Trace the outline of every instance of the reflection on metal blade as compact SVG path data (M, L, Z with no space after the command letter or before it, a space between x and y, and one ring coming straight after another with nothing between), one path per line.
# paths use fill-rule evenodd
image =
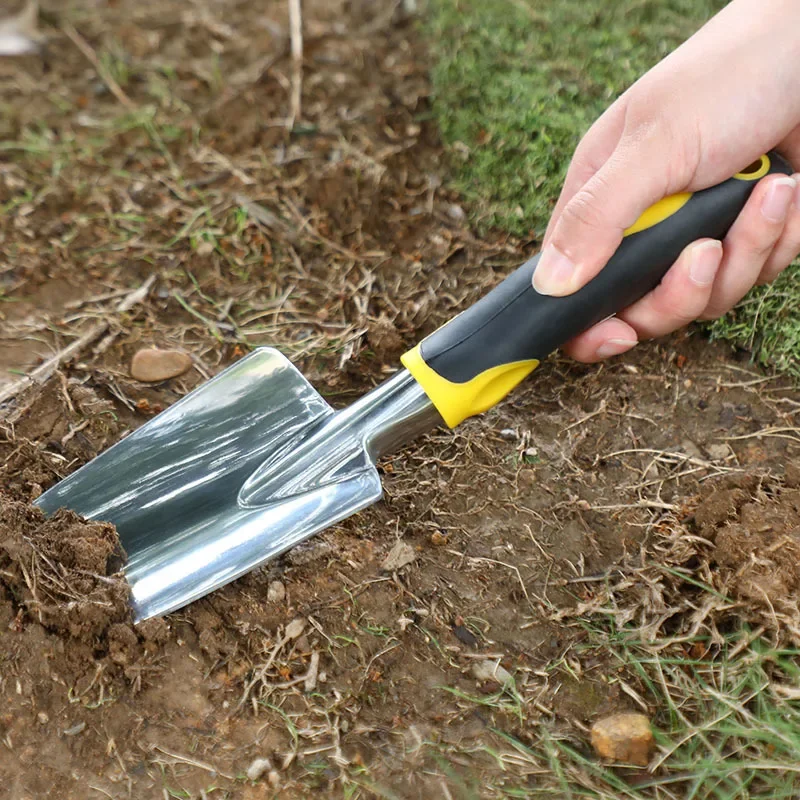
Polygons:
M336 414L292 364L276 350L261 348L224 371L41 496L36 503L48 513L65 506L86 517L115 524L128 557L125 570L138 620L175 610L242 575L303 540L370 505L382 497L379 476L374 466L376 459L442 422L426 394L407 371L401 371Z
M42 495L36 503L48 513L65 506L87 517L115 523L128 556L127 575L132 585L137 613L141 619L183 605L208 590L196 587L218 587L283 549L285 541L297 542L319 529L323 507L327 524L332 524L331 514L344 516L368 502L355 499L361 490L373 498L376 490L373 481L360 476L340 492L303 498L283 512L240 509L236 499L243 483L265 458L293 447L334 412L288 359L275 350L265 347L240 360ZM245 535L259 542L246 557ZM301 527L296 516L302 511L310 521ZM244 525L246 533L236 533L234 526ZM257 527L278 524L279 529Z
M347 481L329 485L313 492L259 508L241 508L236 502L236 494L229 495L227 504L220 507L217 515L204 515L196 525L187 527L172 537L167 545L155 542L151 548L138 551L129 561L125 572L132 588L134 609L138 620L174 610L228 583L325 528L376 502L382 496L378 472L373 468Z

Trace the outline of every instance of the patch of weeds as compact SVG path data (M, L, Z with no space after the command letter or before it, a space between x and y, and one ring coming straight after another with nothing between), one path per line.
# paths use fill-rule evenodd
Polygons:
M673 637L643 642L641 629L631 626L617 632L608 622L588 627L592 641L581 654L588 659L611 654L618 664L610 683L626 680L635 685L647 707L654 709L653 720L658 750L648 772L626 767L610 768L589 757L566 738L552 735L548 746L557 748L560 767L571 782L596 792L596 797L667 798L679 797L695 800L727 800L740 797L772 799L796 797L800 781L800 706L795 689L800 661L798 649L775 647L762 638L754 639L747 625L722 637L700 637L678 641Z
M753 361L763 366L768 366L800 378L800 319L796 313L800 303L800 264L794 263L774 283L754 289L742 303L730 313L710 325L710 332L713 339L724 339L751 352Z
M596 584L571 606L551 607L550 619L574 631L571 647L544 669L519 671L511 684L482 695L447 687L463 714L479 714L492 732L470 749L464 744L447 749L450 759L493 759L502 769L486 771L485 797L549 797L645 800L770 800L796 798L800 789L800 644L794 598L771 597L769 606L742 593L742 569L720 560L713 530L697 537L678 517L666 516L656 526L644 552L633 555L603 584ZM648 767L604 763L591 751L587 726L598 716L614 710L639 710L651 719L657 747ZM572 684L607 700L562 712ZM753 503L780 503L792 508L794 494L776 484L754 497ZM740 556L745 567L769 546L752 544L754 551Z

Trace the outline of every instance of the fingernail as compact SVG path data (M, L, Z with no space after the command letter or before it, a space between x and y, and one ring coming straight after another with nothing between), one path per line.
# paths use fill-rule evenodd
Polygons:
M770 185L762 204L762 214L764 218L773 223L779 223L784 221L788 213L790 203L792 202L797 185L793 177L786 176L773 181Z
M722 252L722 243L713 239L695 245L690 252L689 275L692 281L701 286L706 286L713 282L721 262Z
M569 292L575 271L575 264L564 254L552 245L548 245L543 251L534 272L532 281L534 289L539 293L545 295L562 295Z
M797 173L792 176L796 183L796 189L794 195L794 205L796 209L800 209L800 173Z
M596 355L599 358L606 358L622 354L630 349L638 343L634 340L616 339L610 339L597 348Z

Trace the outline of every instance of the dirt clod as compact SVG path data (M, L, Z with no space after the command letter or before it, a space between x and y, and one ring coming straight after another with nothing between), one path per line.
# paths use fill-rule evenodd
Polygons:
M654 737L649 719L645 715L630 712L614 714L597 720L591 727L591 742L599 758L619 763L626 763L644 766L648 764L654 748Z
M403 349L403 340L390 318L384 315L369 323L367 333L369 345L378 359L384 362L390 362L400 355Z
M192 359L188 354L177 350L144 349L137 352L134 356L131 363L131 377L142 382L158 382L177 377L187 372L192 367Z
M70 511L60 510L48 519L37 509L2 495L0 499L0 584L9 590L29 617L54 632L67 633L74 638L88 643L106 634L112 626L130 618L128 585L120 574L108 574L109 563L120 562L124 556L114 528L104 523L86 522Z

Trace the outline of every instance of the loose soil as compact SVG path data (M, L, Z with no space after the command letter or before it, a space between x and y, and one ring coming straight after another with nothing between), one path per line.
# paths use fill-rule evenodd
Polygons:
M45 7L49 43L45 57L3 62L1 137L11 144L0 153L0 361L0 390L103 318L110 327L42 385L29 386L4 405L0 433L0 785L8 798L307 797L494 797L504 788L535 788L537 776L498 770L487 748L508 748L497 729L525 743L542 723L581 731L600 713L627 708L629 701L601 681L604 664L577 680L566 664L580 634L554 620L557 612L587 598L594 577L625 568L667 514L681 519L687 536L702 536L714 550L712 569L766 621L791 618L797 604L798 478L789 469L799 450L792 385L753 370L745 358L690 332L641 347L631 356L594 368L554 358L502 406L452 432L437 433L380 464L386 496L380 503L204 600L163 619L132 626L114 529L61 512L47 521L29 504L45 489L256 345L283 348L335 406L345 404L390 374L400 353L503 277L536 243L473 235L455 196L443 188L444 159L428 116L425 50L396 3L306 2L301 116L288 128L292 71L284 4L132 2ZM148 344L190 351L196 365L189 375L150 387L129 378L132 353ZM501 661L530 710L523 719L496 699L498 685L474 676L473 666L488 658ZM391 574L380 567L398 539L414 548L414 562ZM154 273L157 279L145 301L120 316L114 304ZM60 26L69 20L100 59L101 76ZM246 773L257 757L270 763L254 781ZM122 88L128 108L107 89L110 74Z

